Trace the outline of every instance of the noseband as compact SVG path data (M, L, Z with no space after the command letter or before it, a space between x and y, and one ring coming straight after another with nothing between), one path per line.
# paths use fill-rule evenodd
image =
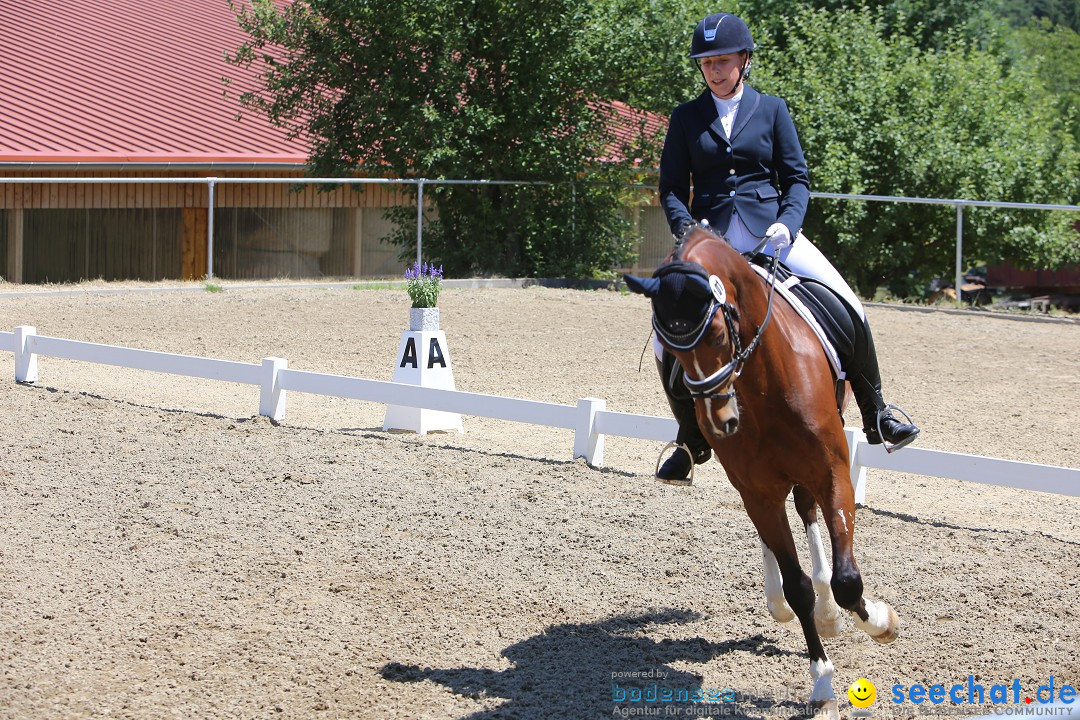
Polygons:
M726 392L717 392L721 388L731 383L740 376L744 365L759 345L770 320L776 281L776 268L779 256L774 255L770 275L770 286L766 315L750 343L743 348L737 325L739 313L736 307L727 301L727 295L722 281L715 275L709 275L709 283L712 293L708 307L700 323L685 334L674 334L659 322L654 311L653 316L653 326L659 337L672 349L686 351L696 348L703 340L707 330L718 310L723 314L728 333L732 354L731 360L709 376L696 380L688 375L684 366L683 381L693 399L714 399L726 402L735 396L734 386ZM703 267L701 271L691 270L697 274L704 274ZM685 266L690 263L678 263Z

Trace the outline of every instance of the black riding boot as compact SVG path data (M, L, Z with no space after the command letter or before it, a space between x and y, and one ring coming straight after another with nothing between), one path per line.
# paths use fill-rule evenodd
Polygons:
M860 326L864 336L860 338L861 361L849 377L855 399L863 419L863 429L869 444L881 444L884 440L890 452L908 444L916 438L920 431L917 426L897 419L883 400L881 393L881 380L875 347L868 323L864 320L855 324L857 334Z
M679 425L676 442L689 448L692 454L692 459L682 447L677 448L672 455L657 471L656 478L662 482L673 484L688 485L692 464L703 464L711 458L711 448L697 424L694 401L683 383L683 371L677 360L672 354L665 351L663 355L663 362L657 359L657 367L661 374L665 394L672 412Z

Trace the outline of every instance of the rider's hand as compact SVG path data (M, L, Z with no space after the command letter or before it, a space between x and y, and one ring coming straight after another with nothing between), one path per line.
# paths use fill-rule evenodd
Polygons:
M773 249L777 252L792 244L792 239L790 231L787 226L781 223L775 223L770 226L766 232L765 237Z
M685 220L680 223L677 229L672 233L675 240L679 240L685 237L689 230L697 224L691 220Z

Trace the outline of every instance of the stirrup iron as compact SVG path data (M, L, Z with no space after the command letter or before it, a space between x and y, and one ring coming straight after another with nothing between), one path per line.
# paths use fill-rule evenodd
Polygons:
M686 444L675 441L671 441L662 449L659 455L654 472L654 479L662 483L677 486L689 486L693 484L696 463L694 455ZM660 479L658 475L663 460L666 452L672 447L684 450L690 459L691 464L689 477L680 480L664 479Z
M914 423L910 416L901 408L897 405L892 403L886 403L884 407L876 413L876 417L877 431L883 447L890 454L906 446L915 440L921 434L918 430L910 436L892 445L886 443L881 427L881 421L884 414L891 410L895 410L904 417L907 423L914 426Z

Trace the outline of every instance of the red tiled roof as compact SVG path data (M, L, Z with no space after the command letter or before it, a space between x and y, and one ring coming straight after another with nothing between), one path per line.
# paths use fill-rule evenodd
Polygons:
M305 163L308 151L302 139L288 140L285 132L256 113L240 111L239 94L258 85L254 71L225 63L224 54L233 52L246 38L225 0L0 0L0 162ZM593 106L605 111L616 135L605 160L622 160L624 147L632 144L642 126L649 134L666 127L666 119L616 101ZM223 76L234 81L227 89Z
M668 124L667 118L655 113L638 109L619 101L608 101L594 106L606 115L609 128L612 132L612 141L608 147L606 160L622 161L626 159L625 151L629 149L641 150L637 147L641 134L650 140L658 137L661 141ZM631 158L637 166L646 160L640 157ZM648 159L652 163L656 163L659 157Z
M254 113L240 113L238 93L256 86L253 72L225 63L224 52L234 52L245 38L225 0L54 0L47 2L0 0L0 162L197 162L305 163L307 154L303 140L287 140L285 132ZM234 79L226 97L222 76Z

